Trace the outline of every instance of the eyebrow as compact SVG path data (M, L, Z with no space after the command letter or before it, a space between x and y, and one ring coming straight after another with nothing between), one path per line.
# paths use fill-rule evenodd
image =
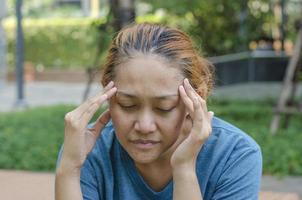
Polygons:
M176 94L169 94L165 95L160 95L152 97L152 98L157 99L163 100L165 99L169 99L174 97L178 97L180 95ZM121 95L131 98L137 98L137 96L133 94L118 90L116 94L119 95L117 94Z

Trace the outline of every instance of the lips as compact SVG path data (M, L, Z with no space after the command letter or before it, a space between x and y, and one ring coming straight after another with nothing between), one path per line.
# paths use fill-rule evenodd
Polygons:
M143 149L148 149L152 148L159 143L161 142L154 140L150 140L136 139L138 140L134 140L130 141L138 148Z

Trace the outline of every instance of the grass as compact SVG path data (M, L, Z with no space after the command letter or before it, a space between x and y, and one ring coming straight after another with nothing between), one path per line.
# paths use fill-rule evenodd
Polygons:
M59 105L57 106L43 107L35 108L23 111L8 113L0 113L0 153L0 168L13 169L19 169L41 171L50 171L54 170L57 155L59 148L63 141L64 131L64 115L75 108L71 105ZM234 124L252 136L262 148L263 155L264 171L265 174L281 175L302 175L302 147L300 144L302 140L302 135L300 130L302 129L302 115L297 115L291 120L288 129L282 129L273 137L269 132L269 125L272 115L272 107L270 102L249 102L243 101L233 102L211 100L209 109L214 111L216 116L220 117Z

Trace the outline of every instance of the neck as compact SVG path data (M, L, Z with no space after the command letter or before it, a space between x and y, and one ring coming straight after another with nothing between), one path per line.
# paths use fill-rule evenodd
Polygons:
M153 163L143 164L137 163L135 164L140 174L144 179L144 180L154 191L158 192L162 190L170 181L172 178L172 169L170 163L170 159L166 159L168 160Z

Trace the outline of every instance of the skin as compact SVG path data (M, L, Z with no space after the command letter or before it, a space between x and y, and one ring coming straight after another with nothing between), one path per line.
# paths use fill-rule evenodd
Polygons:
M174 187L173 199L202 199L202 196L195 171L196 159L201 148L211 132L211 122L214 112L208 112L206 103L194 90L187 79L183 77L181 71L160 57L152 55L139 55L116 67L114 83L109 83L104 92L86 102L73 111L67 114L65 118L65 138L63 154L61 163L56 174L56 199L82 199L79 180L81 166L94 145L100 131L111 117L113 121L117 137L124 149L128 152L145 181L156 191L160 191L173 177ZM85 128L96 110L109 98L109 110L99 117L95 126L89 130Z
M105 90L88 100L72 111L65 115L65 120L64 147L60 164L57 168L55 182L55 200L83 200L80 185L80 169L84 162L88 154L92 149L100 133L100 131L110 119L110 113L107 111L102 114L91 129L87 129L87 126L94 114L105 101L113 96L117 89L112 81L103 89Z
M170 158L180 141L180 139L186 136L178 137L183 133L182 131L185 119L185 106L178 93L178 86L182 84L184 77L181 76L178 69L168 66L163 59L150 56L143 56L132 59L122 65L116 68L116 73L115 84L118 89L116 95L110 101L110 112L114 125L116 134L121 144L133 159L138 169L150 186L154 189L159 191L169 182L172 177L172 171L170 163ZM144 145L148 141L150 142Z

